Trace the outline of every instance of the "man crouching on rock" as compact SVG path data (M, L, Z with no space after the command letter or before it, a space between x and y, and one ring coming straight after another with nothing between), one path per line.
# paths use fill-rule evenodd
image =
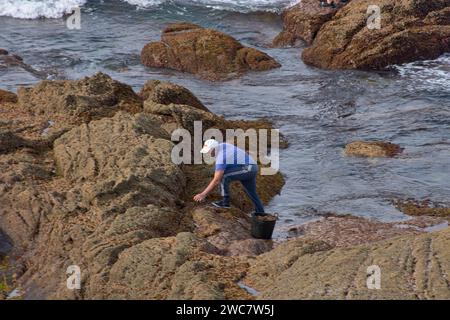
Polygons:
M202 193L195 195L193 199L198 202L202 202L213 189L220 184L221 192L223 199L212 203L213 206L220 208L230 208L230 199L229 186L232 181L240 181L244 188L248 196L255 206L255 213L264 213L264 207L256 191L256 177L258 173L258 166L255 160L247 153L243 150L229 143L220 143L214 139L210 139L205 141L204 145L200 152L204 154L210 153L211 157L215 157L215 173L212 180Z

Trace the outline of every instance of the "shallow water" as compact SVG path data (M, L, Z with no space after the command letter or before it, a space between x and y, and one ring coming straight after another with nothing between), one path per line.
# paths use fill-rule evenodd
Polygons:
M119 0L113 1L89 1L82 9L81 30L68 30L62 19L46 19L24 20L0 16L0 46L22 56L26 62L48 73L50 78L68 78L73 79L103 71L139 90L145 81L151 79L169 80L187 87L213 111L231 118L254 118L266 117L273 120L290 142L290 147L281 153L281 170L286 177L286 184L280 195L273 199L268 210L280 213L281 226L309 221L322 212L348 213L385 221L401 220L407 218L390 204L393 197L427 199L445 203L450 193L450 56L444 56L434 61L411 63L390 72L326 71L305 66L300 59L301 48L279 49L267 48L266 44L279 32L282 26L278 15L267 12L240 13L235 11L251 11L247 1L221 1L229 10L218 10L203 6L209 1L200 1L194 6L186 5L186 1L163 1L161 5L142 9ZM283 66L279 69L257 73L250 73L239 79L221 83L213 83L198 79L194 76L173 71L144 68L139 61L139 53L143 46L150 41L159 39L161 29L170 21L189 21L229 33L245 44L259 48L277 59ZM346 143L358 139L380 139L398 143L406 149L402 155L394 159L364 159L344 157L342 151ZM24 70L0 71L0 88L14 90L19 85L31 85L39 80ZM265 10L278 11L290 1L265 1Z

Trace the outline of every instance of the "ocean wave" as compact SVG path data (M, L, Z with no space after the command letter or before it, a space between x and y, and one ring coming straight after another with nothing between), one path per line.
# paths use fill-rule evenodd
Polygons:
M6 16L24 19L34 19L43 17L48 18L59 18L66 14L72 12L73 8L81 6L85 4L87 0L46 0L42 1L36 0L0 0L0 16Z
M166 3L172 3L178 5L192 5L201 6L214 9L235 11L242 12L263 11L278 12L287 7L291 6L300 1L301 0L122 0L140 8L147 8L157 6Z
M413 81L409 89L415 91L419 89L424 90L436 89L443 90L450 90L450 54L445 54L435 60L417 61L401 65L395 67L402 78L411 79Z
M199 6L212 9L234 11L246 13L256 11L260 11L279 12L285 8L296 3L301 0L121 0L121 1L135 6L140 9L151 8L166 4L171 4L180 6ZM0 0L0 16L6 16L23 19L50 18L61 18L63 15L71 12L73 8L83 6L88 0Z

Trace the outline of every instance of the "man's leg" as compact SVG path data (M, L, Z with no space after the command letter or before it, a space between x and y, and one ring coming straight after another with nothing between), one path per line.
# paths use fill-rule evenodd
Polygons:
M222 201L224 204L229 206L230 204L230 197L229 186L231 181L224 176L221 181L220 186L222 198L223 198Z
M265 213L264 206L257 193L256 186L256 175L251 175L253 176L248 179L244 180L240 180L246 192L253 203L255 207L255 213Z
M231 169L225 170L224 175L221 181L220 186L221 194L223 198L219 205L219 203L213 203L213 205L223 207L229 207L230 205L230 193L229 189L230 184L232 181L236 181L247 177L244 175L248 174L247 166L239 166L241 167L236 167Z

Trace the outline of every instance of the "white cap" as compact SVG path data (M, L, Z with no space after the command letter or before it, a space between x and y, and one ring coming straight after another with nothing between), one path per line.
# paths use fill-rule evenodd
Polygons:
M213 139L210 139L205 141L203 147L200 151L200 153L204 153L202 154L208 153L213 149L217 148L219 145L218 141L217 141Z

